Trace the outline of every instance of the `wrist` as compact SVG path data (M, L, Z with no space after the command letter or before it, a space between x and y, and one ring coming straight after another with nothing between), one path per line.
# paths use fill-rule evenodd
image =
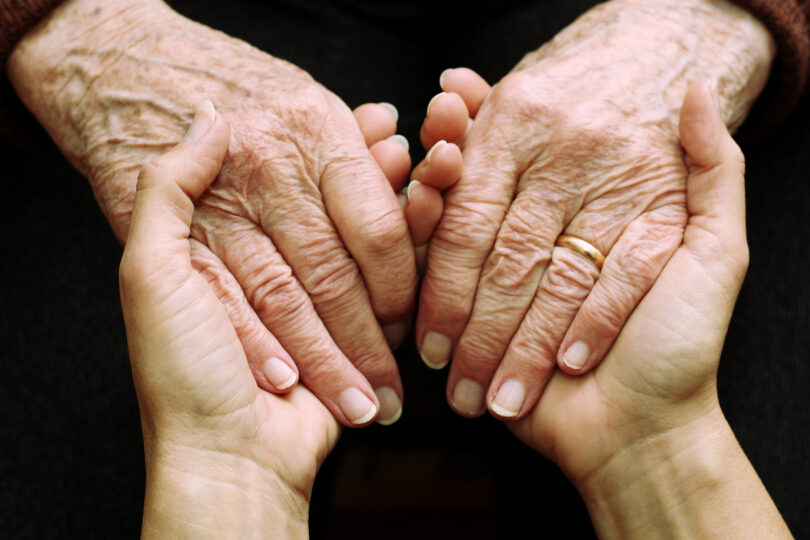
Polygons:
M245 457L209 450L168 445L160 445L147 451L146 490L144 504L143 537L246 538L307 538L309 501L308 495L285 484L276 473Z
M182 17L160 1L113 0L99 4L92 0L67 0L15 47L7 66L9 78L24 104L38 119L67 159L89 180L100 207L122 243L126 237L139 168L169 147L179 142L189 123L196 104L210 98L224 115L263 108L286 89L285 83L311 84L311 79L305 72L233 38ZM235 132L232 143L239 139Z
M734 532L739 530L740 536L773 537L786 531L777 511L743 452L718 406L711 412L679 426L638 440L616 453L591 475L575 483L584 500L600 537L641 538L665 536L685 538L735 536ZM750 521L758 512L768 518L753 522L761 529L756 534Z
M775 45L767 28L750 13L726 0L665 0L661 2L647 2L643 0L613 0L591 9L539 49L526 55L515 70L536 69L540 75L551 70L554 83L563 78L567 91L573 83L597 99L601 93L621 93L632 102L622 106L622 111L637 114L642 107L652 122L665 123L671 132L677 132L677 120L683 97L689 85L697 80L711 78L718 80L719 105L725 121L733 129L738 127L765 86L775 53ZM611 103L618 102L615 96L608 96Z

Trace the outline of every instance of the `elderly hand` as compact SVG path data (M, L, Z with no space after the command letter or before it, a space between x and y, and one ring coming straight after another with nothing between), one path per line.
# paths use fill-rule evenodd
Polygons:
M681 245L665 265L657 281L635 309L602 363L587 375L574 377L558 371L554 374L535 409L523 419L507 424L522 440L556 462L582 494L600 537L643 538L667 536L704 537L791 537L785 525L734 436L721 411L717 398L716 373L725 334L748 263L745 228L744 159L718 115L708 80L690 87L681 114L681 141L686 153L688 222Z
M443 93L431 102L421 137L427 147L441 139L461 145L465 164L460 181L445 194L445 213L430 244L427 271L422 288L415 336L425 363L439 369L452 359L447 388L448 401L459 414L477 417L487 408L500 418L518 418L532 409L557 365L569 373L584 373L598 362L681 241L687 215L684 190L686 171L678 142L677 117L688 83L698 78L718 78L723 116L732 127L739 124L766 81L774 50L766 29L744 11L726 2L615 0L593 9L528 57L492 89L468 70L452 70L443 75L442 89L463 94ZM568 247L554 246L562 234L581 238L607 257L602 268ZM458 121L460 110L469 110L475 121Z
M300 69L219 32L186 20L158 1L115 0L101 4L86 0L69 0L17 45L9 62L9 74L16 90L74 165L89 178L98 201L120 239L125 239L139 167L179 141L196 103L210 97L232 126L230 149L218 179L198 201L192 228L192 258L227 308L259 383L268 390L283 391L295 383L296 365L302 380L346 426L396 420L402 404L402 386L386 337L394 345L404 337L413 308L417 275L408 228L398 203L347 106ZM390 116L387 131L393 132L394 118Z
M143 428L147 476L143 531L145 537L283 537L300 538L306 536L309 498L317 468L337 441L340 427L326 408L301 385L284 396L276 396L257 387L236 331L210 283L192 267L189 237L195 198L200 196L217 175L228 147L229 125L208 103L200 107L187 137L172 150L146 164L139 176L130 230L120 268L121 299Z

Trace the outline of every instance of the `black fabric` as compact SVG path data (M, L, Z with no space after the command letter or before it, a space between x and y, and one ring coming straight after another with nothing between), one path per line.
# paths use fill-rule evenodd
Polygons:
M25 154L0 146L2 162L0 208L0 251L3 255L0 338L3 361L0 379L0 537L31 538L66 537L133 538L138 536L144 484L138 411L130 376L117 290L117 266L121 250L96 206L87 182L56 154ZM405 414L395 426L346 431L316 482L311 520L314 538L504 538L543 537L554 531L575 539L594 536L585 511L575 492L554 466L516 441L502 425L488 418L468 421L452 414L443 400L446 373L427 370L409 345L398 354L406 392ZM743 446L797 538L810 538L810 406L805 388L810 380L807 270L810 266L810 217L807 204L810 199L810 108L803 106L773 139L746 149L748 156L750 271L733 320L719 374L721 403ZM418 130L427 102L438 90L438 75L445 67L465 65L478 70L491 81L499 80L524 53L544 42L591 5L590 1L469 3L343 0L339 2L207 2L184 0L173 4L181 13L243 39L303 67L352 106L368 101L391 101L401 110L401 132L418 148Z

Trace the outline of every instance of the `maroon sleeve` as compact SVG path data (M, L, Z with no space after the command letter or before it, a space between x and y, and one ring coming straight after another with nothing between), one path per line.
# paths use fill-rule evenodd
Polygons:
M17 146L29 147L40 144L46 140L43 130L36 125L32 116L24 108L14 92L5 74L7 60L14 47L22 38L29 31L63 0L0 0L0 66L3 70L0 74L0 138L8 140Z
M783 121L801 98L806 88L810 63L810 28L807 23L810 18L810 0L735 0L736 3L745 8L767 26L777 46L777 54L768 84L756 103L743 129L748 137L753 137L772 130Z
M0 0L0 60L4 68L7 59L16 43L57 5L63 0Z

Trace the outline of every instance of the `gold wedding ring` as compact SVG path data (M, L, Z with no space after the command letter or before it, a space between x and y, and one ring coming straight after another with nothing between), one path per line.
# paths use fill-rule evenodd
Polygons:
M599 270L601 270L606 257L594 246L583 239L570 235L563 234L558 237L555 243L558 246L569 248L594 263Z

